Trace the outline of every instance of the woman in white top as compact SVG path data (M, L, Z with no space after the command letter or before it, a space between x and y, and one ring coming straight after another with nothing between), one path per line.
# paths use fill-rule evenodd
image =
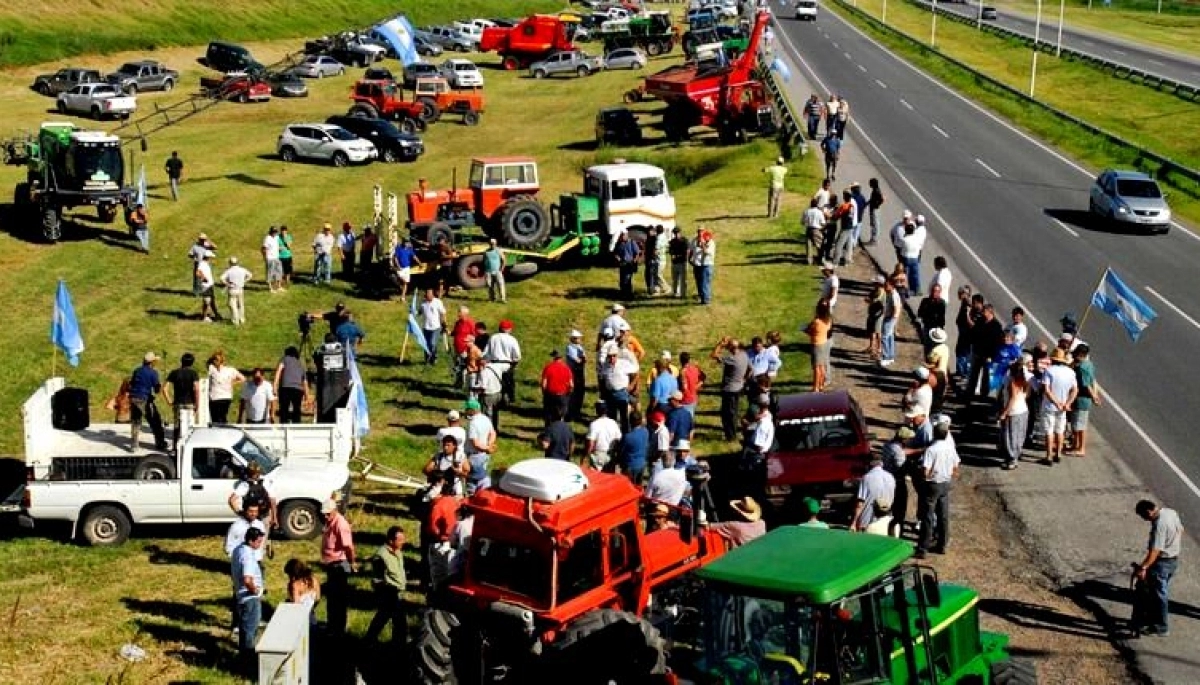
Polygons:
M310 623L316 625L315 607L321 597L320 584L307 563L293 557L285 564L284 571L288 578L287 591L287 602L300 604L309 610Z
M1033 364L1023 356L1011 365L1001 393L1003 408L999 416L999 449L1005 462L1002 468L1012 470L1017 468L1026 436L1029 409L1028 402L1030 373L1026 369L1026 364Z
M234 397L234 385L246 380L236 368L225 365L225 357L223 351L217 350L209 361L208 371L209 395L209 411L211 421L216 424L228 423L228 414Z

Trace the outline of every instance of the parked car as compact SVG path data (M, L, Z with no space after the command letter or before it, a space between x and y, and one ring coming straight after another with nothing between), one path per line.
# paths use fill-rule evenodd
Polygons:
M983 20L993 21L998 19L998 14L995 7L988 6L984 6L981 10L980 18Z
M414 162L424 153L424 147L421 138L415 135L401 132L395 125L384 119L340 115L328 117L326 123L340 127L361 138L372 142L378 151L380 160L391 163L397 161Z
M389 69L382 67L371 67L365 70L362 80L377 81L389 81L393 82L396 80L394 75Z
M56 109L61 113L85 113L96 119L108 117L127 118L136 110L137 105L135 96L126 95L113 84L105 83L84 83L58 95Z
M280 158L286 162L291 162L304 158L330 161L334 166L344 167L351 163L365 163L377 158L378 152L373 143L359 138L345 129L338 126L321 123L288 124L278 138L277 151Z
M203 63L210 68L224 73L243 71L254 74L263 70L264 66L253 58L248 49L239 45L218 41L209 43Z
M415 62L404 67L402 79L404 88L413 89L418 78L425 78L442 77L442 72L439 66L424 62Z
M439 56L443 53L443 48L427 36L414 34L413 38L414 46L418 55L426 57Z
M603 108L598 112L595 125L596 141L598 146L609 145L636 146L641 144L643 140L642 132L636 115L627 107L613 107Z
M484 79L482 74L471 61L459 58L452 58L443 62L440 67L441 73L454 88L480 88L484 86Z
M465 36L458 30L450 27L442 26L432 26L425 30L431 40L440 45L444 50L448 50L460 52L468 52L475 49L476 45L470 38Z
M463 35L468 38L477 46L480 40L484 28L495 26L494 23L485 19L475 19L468 21L456 21L452 23L452 28L456 29Z
M65 68L53 73L36 76L31 88L40 94L48 96L54 96L71 89L78 85L88 83L99 83L105 81L98 70L79 68Z
M339 76L345 74L345 65L330 56L318 55L309 55L300 64L292 68L291 72L298 76L309 78L323 78L327 76Z
M267 82L271 89L271 94L278 97L307 97L309 93L307 85L304 80L294 74L286 73L272 74L267 78Z
M794 10L794 15L796 20L805 21L816 21L818 13L818 8L816 0L797 0Z
M179 73L155 61L145 60L125 63L116 71L107 76L106 80L126 93L133 95L142 91L152 91L156 90L169 91L173 89L179 78Z
M1089 205L1090 213L1115 227L1144 228L1164 234L1170 230L1171 213L1166 196L1153 178L1140 171L1110 169L1102 172L1091 186Z
M528 70L531 76L539 79L558 74L576 74L580 76L589 76L599 72L605 67L601 58L591 56L581 51L576 50L554 53L545 59L531 64Z
M231 72L219 77L204 77L200 79L201 90L210 97L218 99L236 101L241 103L270 101L273 87L258 76L249 74L245 72Z
M618 69L640 69L645 67L648 62L648 57L640 48L619 48L612 51L605 55L604 60L604 68L609 70Z

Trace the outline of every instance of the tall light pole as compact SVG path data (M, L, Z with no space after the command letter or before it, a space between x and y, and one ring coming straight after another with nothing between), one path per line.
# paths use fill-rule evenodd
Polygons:
M977 5L978 9L977 16L977 30L981 30L982 28L983 0L978 0Z
M1060 10L1057 34L1056 57L1061 57L1062 43L1063 28L1065 9L1065 0L1060 0Z
M933 0L932 7L931 40L930 38L931 47L936 47L937 10L937 0Z
M881 22L886 25L887 17L887 0L883 0L882 7L882 13Z
M1039 50L1040 38L1040 29L1042 10L1042 0L1037 0L1037 8L1034 39L1029 92L1031 98L1034 97L1036 80L1036 73Z

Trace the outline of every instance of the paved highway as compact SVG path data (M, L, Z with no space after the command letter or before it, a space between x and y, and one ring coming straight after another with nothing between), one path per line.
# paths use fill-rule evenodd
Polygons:
M1200 86L1200 59L1194 58L1071 26L1067 23L1063 28L1062 45L1067 47L1183 83ZM1036 18L1009 12L1006 8L998 8L998 19L988 22L1032 37L1035 33ZM1058 4L1044 2L1040 39L1054 44L1057 40ZM939 3L944 9L972 18L977 18L978 5L974 3L961 4Z
M1046 339L1058 333L1057 320L1066 310L1082 314L1105 268L1112 267L1158 311L1159 317L1134 346L1112 318L1094 312L1086 321L1081 336L1092 345L1100 382L1111 398L1105 408L1093 413L1093 424L1155 494L1176 506L1185 520L1200 521L1200 489L1189 479L1200 473L1200 421L1193 420L1200 398L1200 290L1194 287L1195 266L1200 263L1200 237L1175 227L1165 236L1121 235L1098 229L1086 220L1087 193L1093 173L1013 129L909 66L827 11L816 24L779 18L780 47L797 51L811 81L824 91L842 94L852 105L851 133L891 184L903 194L884 212L890 225L906 203L930 217L931 232L963 271L954 282L975 284L1003 312L1018 302L1032 315L1031 335Z

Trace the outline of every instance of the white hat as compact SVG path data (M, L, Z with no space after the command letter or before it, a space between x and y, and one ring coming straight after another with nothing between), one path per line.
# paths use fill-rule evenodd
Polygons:
M919 225L924 225L926 222L926 217L922 214L918 214L916 217L916 223Z
M886 277L881 274L878 274L873 277L872 281L873 283L883 285L886 281Z
M332 513L337 510L337 503L332 499L328 499L323 502L321 509L321 514L327 514Z
M674 446L674 450L679 451L690 451L690 441L686 439L682 439L677 440Z
M777 158L777 164L781 165L785 163L785 159L781 156Z
M455 421L460 420L461 416L458 410L451 410L447 412L446 417L448 421Z
M229 264L233 265L237 265L239 260L236 256L231 256L229 259Z
M158 356L152 351L145 353L143 358L144 362L148 363L153 362L158 360Z
M683 401L683 393L677 390L672 392L669 398L670 400Z
M922 380L928 380L930 373L928 369L924 367L919 367L913 370L916 377Z
M942 425L949 426L951 423L951 419L949 415L942 413L944 414L939 414L935 417L934 422L937 425Z
M576 329L572 329L569 334L569 338L582 338L582 333Z
M911 210L905 209L903 212L903 218L905 219L909 219L913 218L913 214Z
M611 312L616 313L625 310L625 306L619 303L615 303L611 305Z
M927 411L922 405L913 405L904 411L904 418L914 418L918 416L923 416L927 415Z
M821 267L822 271L823 270L835 271L835 266L833 262L827 260L822 262Z
M601 359L605 359L610 354L619 354L619 346L614 341L610 340L602 344L600 350L600 355Z
M935 343L941 344L946 342L948 338L946 331L942 328L934 328L929 331L929 338Z
M671 352L668 350L663 350L661 354L661 359L670 361L672 358Z

